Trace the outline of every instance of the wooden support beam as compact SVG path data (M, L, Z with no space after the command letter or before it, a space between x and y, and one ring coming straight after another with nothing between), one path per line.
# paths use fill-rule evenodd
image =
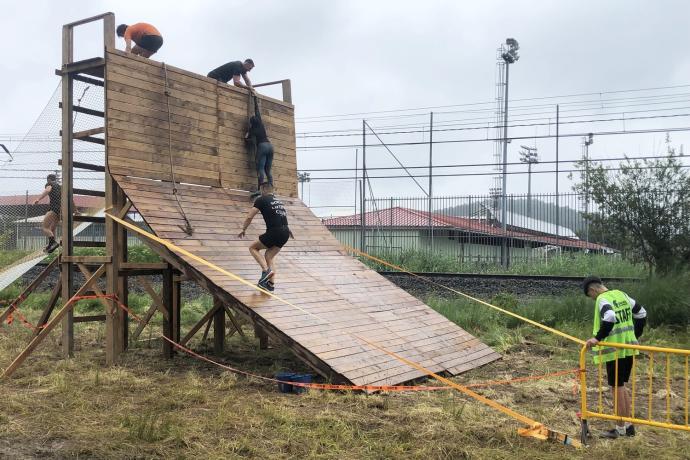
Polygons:
M26 359L50 333L61 320L63 319L67 312L72 310L74 303L69 301L73 299L71 297L45 326L41 331L15 359L5 370L2 376L3 379L9 378ZM100 266L85 283L81 288L77 290L73 297L81 296L84 292L88 290L95 281L102 276L105 271L105 266Z
M63 63L61 70L56 70L56 74L63 76L70 74L86 74L94 77L103 78L104 76L105 58L96 57L74 62L67 63Z
M76 247L105 247L106 243L102 241L93 241L77 240L73 242L73 246Z
M91 278L92 274L85 265L81 264L77 264L80 271L81 271L85 278ZM106 312L107 312L113 308L110 301L104 298L100 298L99 300L103 305ZM103 296L104 294L95 282L92 287L93 292L98 296ZM74 319L76 322L76 317Z
M96 144L101 145L105 145L105 139L90 136L86 136L78 139L77 140Z
M268 349L268 336L262 327L257 324L255 324L254 328L255 332L255 336L259 339L259 349L264 350Z
M80 215L76 215L72 217L75 222L82 222L101 223L105 223L105 217L103 216L96 216Z
M37 323L39 327L44 325L48 322L56 304L59 297L61 293L61 279L58 279L58 281L53 288L49 299L41 314ZM36 329L33 335L33 337L37 336L40 333L41 329Z
M22 291L18 297L21 298L17 305L21 304L22 300L29 296L43 281L58 265L59 258L57 257L51 261L27 287ZM13 309L8 308L0 314L0 326L4 323L5 319L12 313Z
M98 117L103 118L105 117L104 111L100 111L78 106L72 106L72 111L84 114ZM59 103L59 108L62 108L63 106L62 102Z
M241 325L237 320L237 319L233 314L231 308L226 305L224 305L225 311L232 324L234 328L244 340L248 340L242 329Z
M179 343L184 346L196 333L201 327L205 324L215 315L217 309L218 308L214 306L195 324Z
M285 102L292 103L291 82L290 80L284 80L282 81L282 85L283 101Z
M91 137L96 134L102 134L106 131L104 127L97 127L99 128L95 128L81 131L73 133L73 138L77 139L81 139L85 137Z
M72 164L74 169L80 169L93 171L100 172L105 172L105 166L90 164L91 163L78 162L74 162L73 160ZM57 161L59 165L62 165L62 161L61 159Z
M87 322L102 322L106 320L106 315L104 314L100 314L102 315L94 315L76 316L72 319L74 323Z
M179 342L181 334L181 309L182 305L181 286L181 282L173 277L172 321L173 341L177 343Z
M206 325L202 338L202 343L205 343L208 337L208 334L210 330L212 323L213 325L213 320L215 316L215 314L210 318L209 319L206 324Z
M106 264L111 263L113 257L109 256L73 256L63 255L62 258L63 263L66 262L73 263L77 263L84 264L82 263L101 264Z
M63 74L61 86L61 101L58 106L62 109L61 118L61 126L62 132L66 133L61 140L62 180L61 196L62 234L62 254L67 255L73 255L73 216L74 212L73 205L73 141L72 137L74 118L73 91L74 83L70 74ZM71 307L64 311L64 321L62 325L62 348L63 356L70 358L73 354L74 346L73 311ZM73 267L71 263L61 260L61 297L63 302L71 298L74 292L73 279ZM69 65L73 60L74 51L73 42L73 29L68 26L63 26L62 35L62 66ZM34 340L40 339L40 332Z
M224 350L225 328L225 310L222 301L216 297L214 297L214 306L218 308L213 318L214 326L214 354L221 354Z
M138 262L124 262L119 265L122 270L155 270L159 271L168 269L168 264L163 262L144 263Z
M76 80L93 85L97 86L104 87L104 81L86 76L78 74L71 77L75 80ZM56 69L56 73L58 72Z
M166 320L170 320L170 316L165 305L163 298L157 293L155 291L149 282L146 279L142 278L138 280L138 281L150 297L153 303L156 307L163 315Z
M164 316L163 325L163 336L171 340L172 340L174 335L172 322L170 320L172 316L173 299L174 295L173 290L173 269L171 265L164 273L163 277L162 302L168 314ZM166 358L172 358L174 352L174 348L171 343L165 340L163 342L163 353Z
M73 194L75 195L88 196L105 197L105 192L102 191L85 189L74 188L73 190Z

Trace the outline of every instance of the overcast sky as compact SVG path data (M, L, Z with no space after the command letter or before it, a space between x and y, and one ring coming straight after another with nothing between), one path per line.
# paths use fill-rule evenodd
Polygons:
M687 85L690 72L690 59L684 47L690 3L683 1L399 1L350 0L346 1L127 1L0 1L4 27L0 28L3 50L0 65L0 142L15 146L8 137L27 132L59 82L53 71L60 64L60 30L63 23L113 10L117 23L151 22L163 33L165 45L153 58L202 74L227 61L252 57L257 65L250 75L255 82L291 78L299 132L352 128L361 130L361 116L335 123L312 122L307 117L486 102L494 99L496 48L508 37L519 39L521 59L510 70L510 100L585 93L604 93L603 99L617 97L612 91ZM597 137L590 154L597 157L659 153L664 133ZM486 142L439 145L434 150L435 164L491 163L494 146ZM354 166L354 148L297 152L300 169ZM689 126L687 118L679 118L563 127L562 133ZM437 194L487 193L491 176L439 178L434 188ZM312 200L327 200L352 202L352 180L329 184L312 182ZM422 194L410 180L378 180L373 183L376 196ZM98 51L98 30L86 28L77 35L77 58L91 57ZM406 165L424 165L428 160L427 146L393 147ZM688 101L688 86L647 93L621 93L618 97L673 94L677 114ZM561 140L560 159L580 156L580 137ZM555 159L555 141L538 139L521 142L537 146L543 160ZM337 139L298 139L298 145L358 144L360 137ZM394 160L381 148L368 151L369 165L394 166ZM539 192L553 192L554 178L544 175L535 178L534 189ZM510 177L509 192L525 192L526 177ZM372 126L399 125L406 119L379 120L372 113ZM690 145L687 133L672 133L673 144ZM544 135L553 127L530 127L523 135ZM468 114L440 114L438 120L460 119ZM510 161L517 161L518 142L510 144ZM438 139L455 139L477 135L459 132ZM542 104L578 100L559 98L537 101ZM383 139L392 142L411 139L389 136ZM413 140L429 139L423 132ZM644 110L652 105L623 110ZM480 115L490 120L490 111ZM579 100L592 100L592 94Z

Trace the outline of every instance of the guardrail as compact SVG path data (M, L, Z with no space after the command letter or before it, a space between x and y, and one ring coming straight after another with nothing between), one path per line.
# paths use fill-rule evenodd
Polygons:
M640 354L632 356L632 368L630 376L630 416L619 415L619 400L618 392L614 391L612 412L607 412L604 407L603 374L603 363L599 360L596 377L597 399L597 408L592 410L588 409L587 386L588 380L587 359L588 355L586 345L580 350L580 367L582 442L585 444L589 433L588 420L595 418L690 432L689 416L690 412L690 350L601 342L598 346L616 349L615 373L614 382L619 383L618 350L625 349L638 351ZM655 400L665 401L665 410L661 409L662 416L655 417ZM639 361L647 359L646 372L642 371L644 375L640 376L637 370ZM660 366L666 375L660 379L655 378L655 373ZM641 385L645 386L644 395L639 395L637 391ZM639 402L642 397L646 399L641 410ZM682 374L682 378L678 378L678 370ZM678 404L671 404L674 399ZM659 382L662 379L663 389ZM601 347L598 352L601 356Z

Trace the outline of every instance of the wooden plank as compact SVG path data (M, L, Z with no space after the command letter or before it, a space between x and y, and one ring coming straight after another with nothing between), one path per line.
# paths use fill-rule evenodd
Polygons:
M72 319L75 323L86 322L103 322L107 319L105 314L100 314L102 315L96 315L76 316Z
M73 161L72 164L73 168L93 171L100 172L105 172L105 166L100 165L96 165L82 162L77 162ZM62 165L62 161L60 158L58 161L58 165Z
M73 243L74 248L75 247L105 247L106 243L103 241L80 240L75 240Z
M144 263L140 262L124 262L120 264L120 270L164 270L168 268L168 264L163 262Z
M97 127L99 128L95 128L81 131L73 133L73 138L76 139L81 139L87 137L91 137L96 134L102 134L106 131L104 127Z
M45 325L48 321L60 296L61 292L61 279L58 280L51 292L49 299L40 316L37 322L37 326L41 326ZM34 331L33 338L40 333L41 329L39 328Z
M214 329L214 354L220 354L224 351L225 341L225 316L226 314L224 306L221 300L216 297L214 300L214 306L217 305L218 307L216 312L213 317Z
M72 111L80 113L97 117L104 118L105 116L104 112L96 110L78 106L72 106ZM61 101L58 105L62 110L63 106L62 102Z
M185 345L196 333L203 325L210 321L210 320L215 314L219 307L214 305L211 309L209 309L206 313L190 330L180 342L181 345Z
M73 188L72 192L73 192L74 195L89 196L101 197L105 197L105 192L96 190L81 189L77 188Z
M62 255L62 262L77 263L81 263L102 264L106 264L111 262L112 258L111 256L74 256Z

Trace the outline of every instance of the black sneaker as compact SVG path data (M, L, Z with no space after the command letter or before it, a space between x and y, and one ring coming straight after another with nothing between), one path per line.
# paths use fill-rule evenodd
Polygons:
M259 284L261 284L267 282L273 275L273 273L271 269L269 268L268 270L264 271L262 271L262 276L260 280L259 279Z
M272 292L275 290L275 286L273 282L271 281L267 281L264 285L266 290L270 292Z
M620 434L616 427L615 428L602 432L600 436L601 438L610 439L616 439L623 436L627 437L631 437L635 436L635 428L631 425L625 429L625 435Z
M49 245L45 248L45 252L49 254L53 252L59 247L59 243L57 241L53 240L53 241L49 243Z

